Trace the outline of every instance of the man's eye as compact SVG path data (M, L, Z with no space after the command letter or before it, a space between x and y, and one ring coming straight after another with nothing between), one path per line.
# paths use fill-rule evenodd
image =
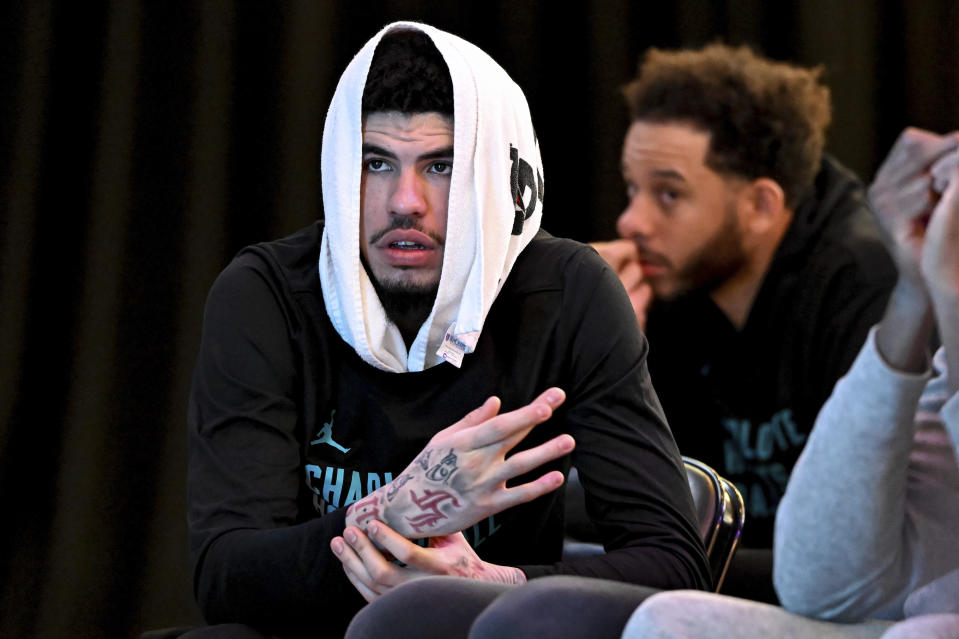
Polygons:
M375 172L381 172L390 170L389 164L383 160L374 158L366 160L365 166L368 171Z
M430 172L442 175L446 175L451 174L452 168L452 162L440 161L431 164L429 168Z
M659 197L663 204L668 205L673 205L679 198L679 194L677 191L669 189L661 189L659 192Z

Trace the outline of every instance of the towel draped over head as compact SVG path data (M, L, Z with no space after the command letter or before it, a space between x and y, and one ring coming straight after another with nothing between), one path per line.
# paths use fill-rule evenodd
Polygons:
M325 222L318 271L327 312L338 334L370 365L391 372L421 371L448 360L458 366L461 354L473 352L490 308L518 256L540 227L543 195L543 170L537 141L524 94L499 65L477 47L453 35L423 24L402 22L386 26L359 51L340 78L325 121L321 162ZM454 94L454 154L443 265L435 304L408 351L397 326L389 321L360 258L360 222L362 151L362 98L373 53L383 35L396 28L416 29L429 36L449 67Z

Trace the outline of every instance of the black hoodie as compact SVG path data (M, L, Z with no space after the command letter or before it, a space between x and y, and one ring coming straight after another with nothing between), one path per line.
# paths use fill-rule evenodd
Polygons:
M774 513L785 489L788 477L820 408L865 341L869 328L879 320L896 277L895 267L885 248L859 179L833 159L825 156L810 193L802 200L768 270L742 330L738 330L703 292L652 307L648 321L649 365L652 379L682 453L705 461L736 484L746 500L747 519L742 540L746 547L771 548Z
M241 622L281 636L340 637L351 617L364 603L330 550L330 540L343 532L346 507L398 476L438 430L454 423L492 394L501 397L503 412L523 406L552 385L565 389L568 398L550 420L537 426L513 451L528 449L566 431L577 440L575 452L527 474L525 481L555 468L567 472L574 462L586 491L587 507L608 551L605 555L561 561L564 510L562 490L491 516L462 532L482 558L492 563L520 567L530 579L555 573L599 577L665 588L709 588L708 568L681 459L653 391L645 365L646 348L620 282L594 250L541 232L522 252L489 313L478 347L457 369L448 363L417 372L391 373L368 366L334 330L324 307L316 268L322 224L317 223L289 237L245 249L216 280L208 299L189 405L189 528L197 599L209 623Z

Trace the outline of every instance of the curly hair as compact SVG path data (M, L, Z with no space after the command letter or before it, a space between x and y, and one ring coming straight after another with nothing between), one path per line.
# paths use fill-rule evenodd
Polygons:
M656 122L686 122L711 135L706 164L716 172L753 179L765 176L776 181L784 191L787 206L794 208L811 185L819 166L825 140L825 130L831 119L830 89L820 83L821 67L808 69L762 58L745 46L735 48L720 44L713 44L699 50L669 51L650 49L641 61L638 76L622 89L633 120Z
M362 99L362 114L379 111L397 111L408 114L417 113L436 112L453 118L453 85L448 68L442 56L430 38L423 32L411 29L395 29L384 35L378 44L371 62Z

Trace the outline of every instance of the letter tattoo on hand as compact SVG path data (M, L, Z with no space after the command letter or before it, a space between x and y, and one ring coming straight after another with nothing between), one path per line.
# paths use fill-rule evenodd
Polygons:
M414 491L410 491L411 499L424 513L420 515L406 518L410 525L417 533L421 533L424 527L433 527L439 522L449 517L439 509L439 505L450 500L455 508L460 506L458 500L450 493L446 491L433 491L425 488L422 497L418 497Z
M433 481L447 483L450 478L458 469L456 456L451 448L447 456L443 458L440 462L427 472L426 477Z
M408 481L415 476L408 474L398 478L392 482L388 491L387 492L387 500L392 502L398 492Z
M380 517L379 500L378 496L374 493L362 500L355 503L348 507L346 514L349 515L356 513L356 526L362 526L372 520Z
M429 459L432 451L433 450L429 449L424 451L415 461L414 459L414 464L419 465L424 471L428 470L429 466Z

